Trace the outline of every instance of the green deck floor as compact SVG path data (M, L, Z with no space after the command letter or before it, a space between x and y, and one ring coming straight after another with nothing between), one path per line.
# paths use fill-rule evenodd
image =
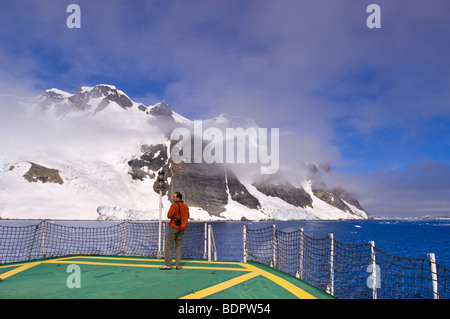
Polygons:
M134 298L167 299L188 298L253 299L290 299L294 298L317 299L334 298L324 292L292 276L257 263L221 262L209 262L202 260L183 260L183 270L160 270L159 266L163 264L163 260L151 258L112 256L75 256L11 264L0 265L0 299L11 298ZM79 272L72 270L69 265L79 265ZM81 288L69 288L68 285L79 283Z

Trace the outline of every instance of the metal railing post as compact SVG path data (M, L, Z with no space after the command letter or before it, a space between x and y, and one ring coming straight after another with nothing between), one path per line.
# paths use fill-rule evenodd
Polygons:
M42 249L42 254L43 258L46 258L45 245L45 220L42 220Z
M276 231L276 226L274 225L272 226L273 230L273 250L272 263L271 267L275 269L276 269L277 265L276 259L277 257L277 248Z
M211 261L211 258L213 261L217 261L217 251L215 243L214 235L212 225L208 225L208 236L209 246L208 261ZM213 255L211 254L213 253ZM212 255L212 258L211 256Z
M211 248L212 250L211 245L211 230L208 226L208 260L210 263L211 259Z
M370 281L371 279L372 297L373 299L377 299L377 289L379 285L379 283L378 276L381 274L378 274L377 269L375 254L375 242L373 241L369 241L370 246L371 260L371 274Z
M247 263L248 254L247 247L247 227L245 224L243 227L243 262L246 263Z
M162 189L160 189L159 204L159 215L158 234L158 247L157 258L161 258L162 254L161 253L161 240L162 214Z
M162 237L161 239L162 243L161 250L163 256L165 253L165 246L166 246L165 242L166 234L165 230L167 222L163 222L162 225Z
M206 222L205 221L204 230L204 250L203 259L206 259L207 257L207 248L208 250L207 244L208 246L207 237L207 227L208 227Z
M430 269L432 288L433 294L433 298L435 299L439 299L438 288L438 278L437 273L436 260L435 253L429 253L428 256L430 260Z
M126 247L126 219L123 223L123 236L122 251L122 255L125 255Z
M303 277L303 266L304 250L304 246L303 248L304 242L304 237L303 228L300 228L300 247L299 256L299 268L296 274L296 277L300 279L304 278Z
M329 235L330 241L330 278L329 293L334 296L334 236L331 232Z

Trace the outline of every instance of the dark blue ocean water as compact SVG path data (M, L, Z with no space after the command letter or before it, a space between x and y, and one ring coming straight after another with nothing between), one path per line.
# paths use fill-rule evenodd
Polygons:
M450 269L450 220L350 220L348 221L282 221L248 222L212 222L213 230L219 259L241 261L243 257L243 226L247 225L250 229L258 229L276 225L277 230L288 232L303 228L306 235L315 238L325 238L332 232L335 240L347 244L364 244L374 240L376 247L386 253L397 256L412 258L427 258L427 253L436 253L436 262Z

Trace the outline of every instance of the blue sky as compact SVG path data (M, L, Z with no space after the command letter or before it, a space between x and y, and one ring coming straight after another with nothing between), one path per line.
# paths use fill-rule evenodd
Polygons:
M353 1L349 0L281 1L267 0L239 1L235 0L133 1L106 0L86 1L41 0L37 1L3 0L0 12L0 94L37 95L46 89L54 87L73 93L82 85L112 84L126 93L134 100L149 105L165 99L176 112L192 119L210 118L223 113L253 118L261 127L279 127L290 150L279 159L283 162L329 162L340 181L353 192L372 215L450 215L450 25L448 0L389 0ZM81 9L81 29L70 29L66 27L67 5L77 3ZM377 3L381 9L381 29L367 29L367 5Z

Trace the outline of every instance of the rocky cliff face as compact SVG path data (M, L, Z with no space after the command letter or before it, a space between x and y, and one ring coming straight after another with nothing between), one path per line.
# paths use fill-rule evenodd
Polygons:
M235 174L223 164L185 163L177 164L172 162L169 156L170 152L164 145L142 145L140 156L128 162L130 169L129 173L134 179L141 180L147 178L154 179L157 171L164 171L166 176L170 181L164 193L171 197L174 191L179 191L183 194L186 204L202 208L213 216L220 217L225 210L230 200L237 202L250 209L263 210L261 203L256 196L252 195ZM301 208L313 208L313 196L333 207L346 212L356 218L366 218L360 214L365 211L358 201L341 188L329 189L321 182L318 186L312 185L312 195L303 188L295 187L286 181L282 183L277 183L266 181L259 181L252 184L258 192L266 196L280 199L294 207ZM313 165L310 169L311 176L317 173L317 167ZM350 205L354 206L362 212L352 210ZM155 180L154 191L158 192ZM331 168L327 167L325 171L330 172Z
M254 184L254 185L258 191L268 196L277 197L290 204L296 207L306 208L307 207L313 207L312 203L312 199L310 195L302 188L295 187L287 183L283 184L259 183Z
M341 188L337 188L328 190L313 188L312 190L314 195L330 205L335 207L341 210L351 213L354 211L350 208L348 204L353 206L362 211L364 210L360 204L356 199L352 198L350 194L348 194L345 190Z
M165 175L170 181L167 188L164 192L170 199L174 191L180 191L183 195L187 205L199 207L211 214L218 217L225 211L225 206L228 204L229 198L251 209L256 209L260 208L260 204L257 198L250 194L243 184L239 180L234 173L223 165L219 164L191 163L185 163L177 164L172 162L168 156L168 151L164 145L142 145L140 156L128 162L130 169L129 173L133 179L140 180L147 178L154 179L157 172L161 170L165 172ZM157 188L157 181L153 185L155 192L160 192Z

